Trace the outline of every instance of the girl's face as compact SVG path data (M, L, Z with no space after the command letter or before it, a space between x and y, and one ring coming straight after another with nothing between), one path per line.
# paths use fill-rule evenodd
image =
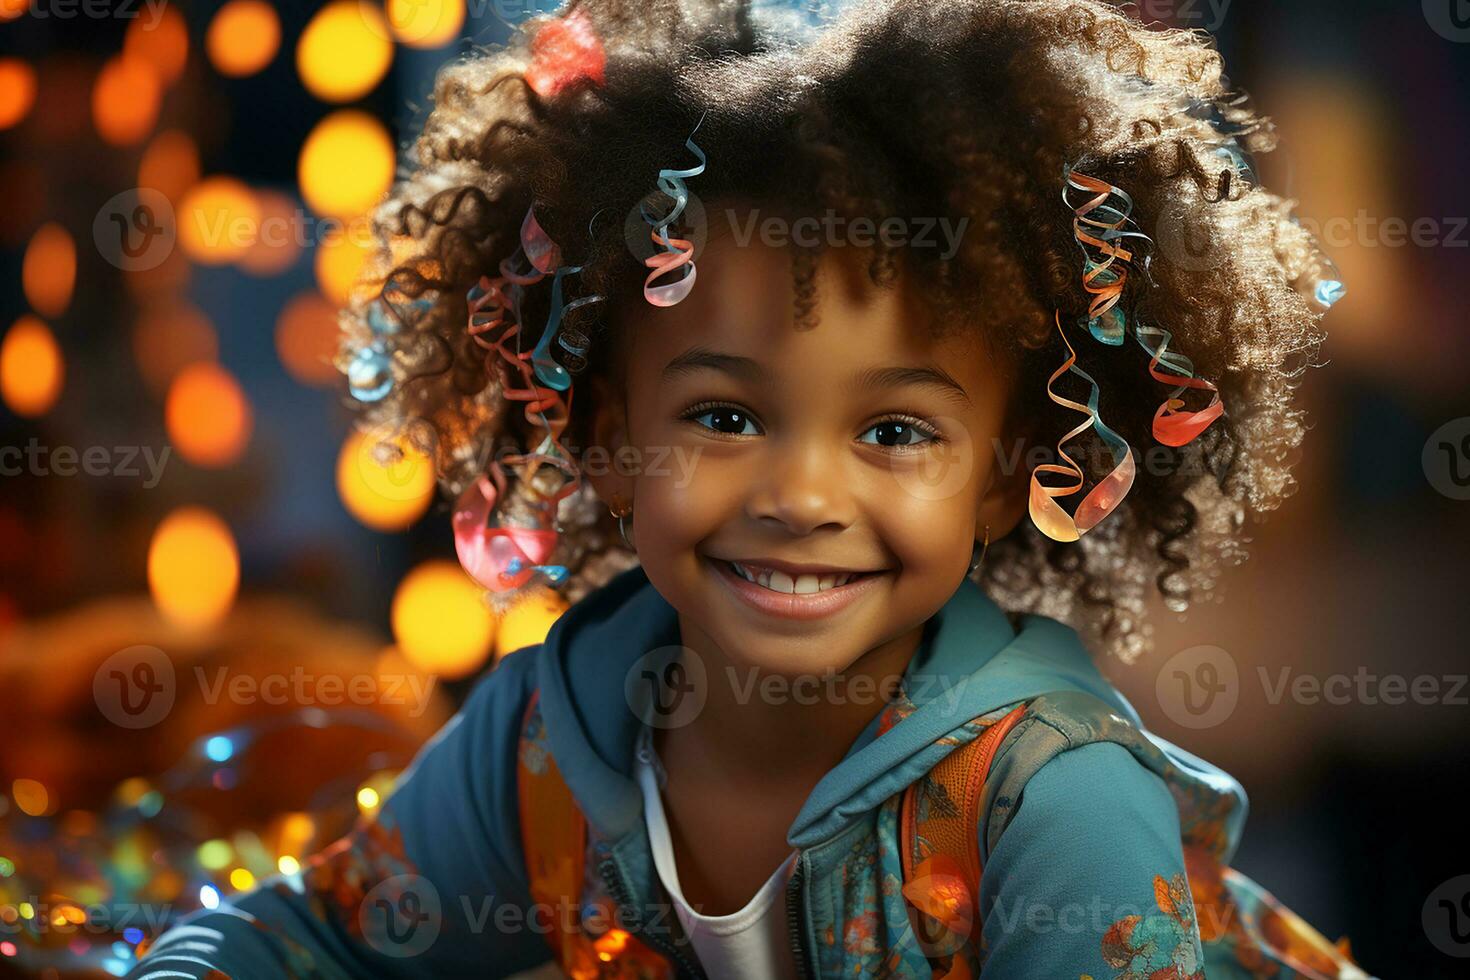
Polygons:
M1011 376L972 333L933 341L920 305L903 280L887 291L866 281L866 259L858 248L828 248L818 266L819 325L806 331L794 327L790 252L752 241L744 247L714 236L697 259L698 280L689 296L674 308L643 306L629 342L625 393L599 385L593 437L613 458L588 476L604 500L633 500L629 531L649 580L679 614L684 644L704 652L714 647L733 665L789 675L843 672L862 655L917 631L959 587L987 524L992 542L1013 528L1025 508L1025 473L1000 473L1002 423L1012 388ZM731 564L740 563L760 581L746 581ZM862 573L850 584L833 586L845 573Z

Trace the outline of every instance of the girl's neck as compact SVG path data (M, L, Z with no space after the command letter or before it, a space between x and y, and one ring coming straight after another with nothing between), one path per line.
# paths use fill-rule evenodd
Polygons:
M706 702L687 725L654 731L656 749L663 760L673 756L702 764L732 780L767 777L776 772L809 780L811 786L840 762L862 731L898 692L898 683L922 639L923 624L865 653L841 673L785 676L737 663L681 618L681 643L701 657L705 668Z

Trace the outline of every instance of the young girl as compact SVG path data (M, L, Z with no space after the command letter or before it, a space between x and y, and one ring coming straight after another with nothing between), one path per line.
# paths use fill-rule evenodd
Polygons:
M507 976L551 962L572 977L1364 978L1351 959L1226 865L1239 838L1245 797L1230 776L1151 735L1088 655L1134 657L1148 644L1141 611L1148 587L1179 609L1234 551L1245 510L1271 508L1291 486L1284 460L1304 431L1291 389L1342 286L1285 201L1258 186L1251 154L1271 148L1271 127L1231 94L1216 53L1197 34L1147 29L1099 0L860 0L831 18L783 4L577 0L527 23L512 45L444 68L410 176L377 214L384 247L349 314L342 366L367 418L431 453L452 493L458 556L498 606L553 588L574 602L542 643L504 657L417 760L376 816L307 864L165 934L133 976Z

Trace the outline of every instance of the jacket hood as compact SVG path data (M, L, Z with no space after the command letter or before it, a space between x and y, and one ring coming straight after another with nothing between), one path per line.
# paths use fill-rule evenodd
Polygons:
M818 782L787 833L793 847L808 847L832 837L853 820L922 776L954 746L937 741L973 718L1024 699L1059 690L1080 690L1102 699L1136 725L1139 718L1130 704L1102 677L1074 630L1053 620L1032 614L1021 618L1019 630L979 586L967 578L925 626L919 646L904 673L905 713L888 731L878 735L878 713L835 768ZM632 774L634 747L655 690L644 677L664 677L663 668L680 654L677 611L653 588L641 566L634 566L577 602L553 624L540 649L536 669L546 736L560 773L598 834L615 841L642 827L642 797Z

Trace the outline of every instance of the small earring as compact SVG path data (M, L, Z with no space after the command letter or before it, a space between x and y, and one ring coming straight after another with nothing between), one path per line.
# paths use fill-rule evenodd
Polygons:
M979 570L983 563L988 548L989 538L989 529L987 524L984 530L984 539L983 544L979 549L979 555L975 558L975 547L972 545L972 561L966 574L973 575Z
M617 518L620 533L630 550L637 551L626 529L626 518L632 513L633 507L631 501L624 503L620 495L614 494L613 498L614 502L609 512Z

